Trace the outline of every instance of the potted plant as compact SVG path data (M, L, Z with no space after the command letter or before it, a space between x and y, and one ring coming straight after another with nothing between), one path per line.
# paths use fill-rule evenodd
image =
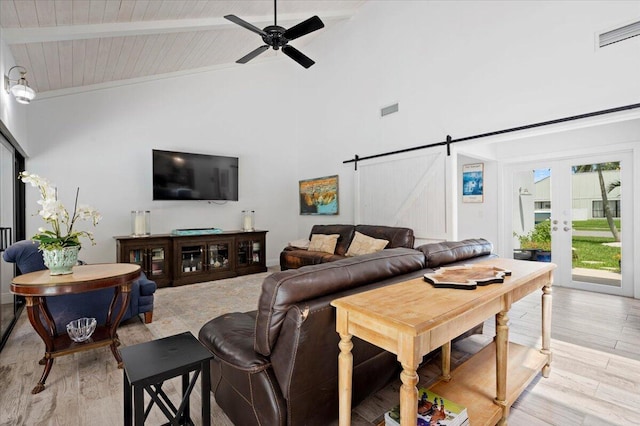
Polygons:
M19 178L25 183L29 183L39 189L41 198L38 202L42 209L37 212L46 223L50 225L52 229L39 228L37 233L31 239L39 242L39 248L42 252L45 265L49 268L51 275L72 274L72 267L77 263L78 253L81 246L80 237L86 237L94 244L93 234L88 231L79 231L73 228L78 220L90 220L95 227L102 217L98 211L89 206L78 205L79 188L77 189L73 212L71 215L58 198L56 186L51 185L49 181L37 175L24 171L19 174Z
M520 248L515 250L514 254L514 258L518 259L544 261L550 262L551 258L551 223L549 219L546 220L538 223L534 227L528 234L522 235L513 234L518 238L520 244Z

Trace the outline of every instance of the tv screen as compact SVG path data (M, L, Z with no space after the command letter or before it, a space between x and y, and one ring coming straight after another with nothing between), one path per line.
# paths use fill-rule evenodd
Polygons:
M153 150L153 200L223 200L238 201L238 157L233 157L157 150Z

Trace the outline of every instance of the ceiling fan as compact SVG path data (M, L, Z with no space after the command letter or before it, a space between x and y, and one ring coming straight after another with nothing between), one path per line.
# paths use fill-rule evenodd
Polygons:
M246 63L271 47L275 50L282 48L282 52L307 69L316 62L311 59L292 46L288 45L288 42L317 30L323 28L324 24L318 16L314 16L288 29L282 27L277 25L277 13L276 0L274 0L274 24L261 29L253 25L234 15L227 15L223 17L247 29L260 35L265 44L259 47L235 62L242 64Z

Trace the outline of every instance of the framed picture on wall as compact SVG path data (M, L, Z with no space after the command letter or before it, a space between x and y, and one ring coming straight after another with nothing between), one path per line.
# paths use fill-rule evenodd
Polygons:
M339 211L338 198L338 175L330 176L299 181L299 189L300 211L300 215L337 215Z
M463 165L462 178L462 201L466 203L483 203L483 166L482 162L477 164L473 164Z

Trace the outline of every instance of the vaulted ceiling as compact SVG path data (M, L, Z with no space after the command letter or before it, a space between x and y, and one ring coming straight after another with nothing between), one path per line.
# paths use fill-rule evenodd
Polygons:
M233 14L261 29L274 23L274 1L268 0L0 0L0 28L16 64L26 67L29 84L40 94L59 94L173 75L184 74L230 66L252 66L234 63L240 58L263 44L260 36L223 18L226 14ZM325 28L291 41L291 45L313 57L304 47L338 23L350 18L368 0L277 0L277 24L288 28L317 14L325 24ZM286 60L290 60L279 51L269 50L252 61L264 61L277 56ZM305 70L291 60L291 66Z

